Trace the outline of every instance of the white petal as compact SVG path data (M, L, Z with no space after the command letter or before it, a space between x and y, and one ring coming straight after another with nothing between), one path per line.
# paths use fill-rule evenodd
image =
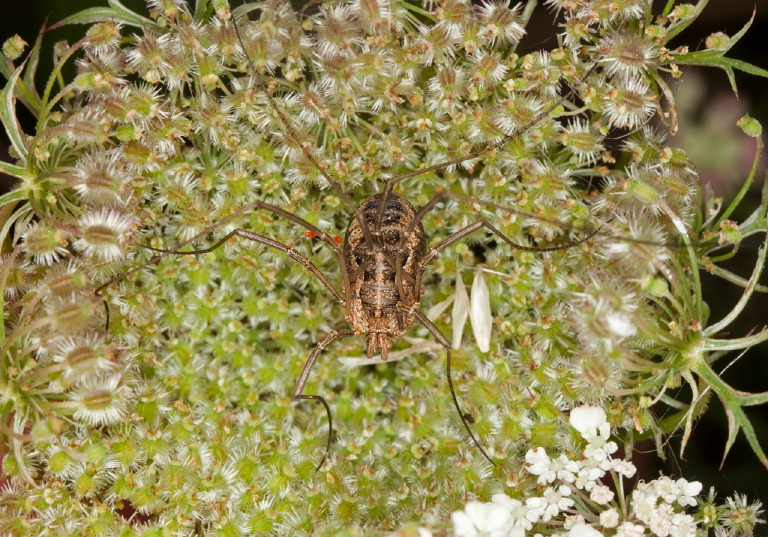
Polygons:
M476 271L471 291L470 306L470 320L478 347L483 352L489 352L493 320L492 319L489 290L483 276L482 271Z
M452 311L453 332L452 341L452 349L458 349L461 347L461 342L463 334L463 330L469 313L469 299L461 277L459 269L457 264L456 275L456 286L455 299Z
M583 435L595 435L599 427L606 423L607 417L605 412L602 408L589 405L583 405L572 410L569 419L571 425Z
M429 308L426 315L428 319L432 321L436 321L438 317L444 313L454 300L455 294L450 296L446 299L436 304Z
M458 537L467 537L476 536L477 532L472 520L468 514L463 511L457 511L450 514L454 529L454 534Z

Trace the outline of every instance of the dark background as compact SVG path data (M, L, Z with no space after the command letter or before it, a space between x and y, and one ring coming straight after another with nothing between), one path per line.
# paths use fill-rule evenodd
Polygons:
M677 105L681 115L681 134L674 139L672 144L686 149L700 170L703 180L711 183L716 193L730 200L746 176L754 154L755 144L735 127L735 121L747 111L764 124L768 124L768 80L741 73L736 74L740 100L735 99L724 72L717 69L696 70L684 69L683 85L677 95ZM703 481L706 491L713 485L721 497L735 491L747 494L750 499L768 500L768 472L751 451L745 439L740 435L722 469L718 470L727 436L727 421L721 405L714 397L705 418L697 423L683 460L679 455L680 434L666 445L667 467L659 466L653 442L638 444L634 459L645 479L652 479L661 471ZM768 70L768 0L716 0L711 0L701 17L674 42L673 46L685 44L693 50L701 49L707 35L720 31L732 36L749 20L755 7L757 11L753 27L728 55ZM89 7L106 5L106 0L38 0L16 1L4 0L0 20L0 42L17 33L28 43L33 43L46 16L51 23ZM744 355L723 375L728 383L745 391L768 391L768 344L763 344ZM704 275L707 286L705 294L712 309L711 322L719 320L738 300L741 289ZM760 330L768 320L765 295L757 295L749 308L730 328L730 337L743 336L752 329ZM521 53L551 45L554 31L550 17L539 8L528 29ZM748 277L763 237L754 237L745 242L739 257L727 267ZM763 446L768 450L768 409L759 407L746 409ZM43 50L50 51L54 42L65 39L72 43L82 36L85 26L69 26L46 35ZM754 207L759 201L759 188L765 176L762 170L756 178L757 187L752 189L748 201ZM19 113L25 132L32 132L34 122L20 105ZM124 5L143 14L147 13L143 0L123 0ZM38 73L49 72L51 61L50 52L43 54ZM8 161L7 143L3 136L0 140L0 159ZM10 189L13 182L0 174L0 192ZM744 210L732 218L742 220L750 211ZM768 535L768 531L761 525L756 535ZM690 399L690 392L679 393L681 399ZM762 280L767 285L768 279L764 273ZM726 363L716 365L720 371ZM656 1L659 11L663 3Z

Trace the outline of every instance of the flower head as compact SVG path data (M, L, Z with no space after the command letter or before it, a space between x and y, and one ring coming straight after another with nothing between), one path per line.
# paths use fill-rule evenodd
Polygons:
M455 535L459 537L508 537L512 519L507 511L498 505L491 503L483 503L474 501L468 503L463 510L452 513L451 518L453 523Z
M120 384L120 375L110 375L88 379L80 383L71 393L69 406L74 407L74 418L88 423L95 426L107 425L116 423L125 417L127 410L126 400L130 392L126 386Z
M109 262L124 258L123 248L127 241L127 233L132 225L132 219L123 213L113 209L101 209L100 211L87 213L81 217L79 224L82 235L74 243L75 248L100 261Z

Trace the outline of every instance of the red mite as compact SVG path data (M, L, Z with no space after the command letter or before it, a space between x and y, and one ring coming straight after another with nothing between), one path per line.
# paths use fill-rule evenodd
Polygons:
M316 237L316 233L311 231L308 231L303 234L308 238L314 238ZM333 239L336 243L341 243L343 239L339 236L334 236Z

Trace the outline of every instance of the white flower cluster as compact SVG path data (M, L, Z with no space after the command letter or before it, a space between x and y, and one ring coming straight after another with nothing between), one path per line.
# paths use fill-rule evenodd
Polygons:
M530 449L526 455L526 470L537 477L538 484L546 488L540 496L530 497L523 501L511 498L504 494L494 494L490 503L470 501L463 510L451 514L456 537L519 537L549 535L556 537L600 537L604 535L619 537L640 537L646 535L661 537L695 537L697 533L697 522L684 508L696 505L695 497L702 491L702 484L681 479L675 480L663 476L648 483L640 482L628 498L616 502L614 490L624 493L622 477L631 478L637 471L631 462L610 457L618 448L615 442L610 441L610 429L604 409L592 406L581 406L571 412L570 423L588 443L580 460L574 461L564 455L551 459L543 448ZM615 486L613 490L602 483L601 479L608 473L613 477ZM563 529L553 533L553 527Z

